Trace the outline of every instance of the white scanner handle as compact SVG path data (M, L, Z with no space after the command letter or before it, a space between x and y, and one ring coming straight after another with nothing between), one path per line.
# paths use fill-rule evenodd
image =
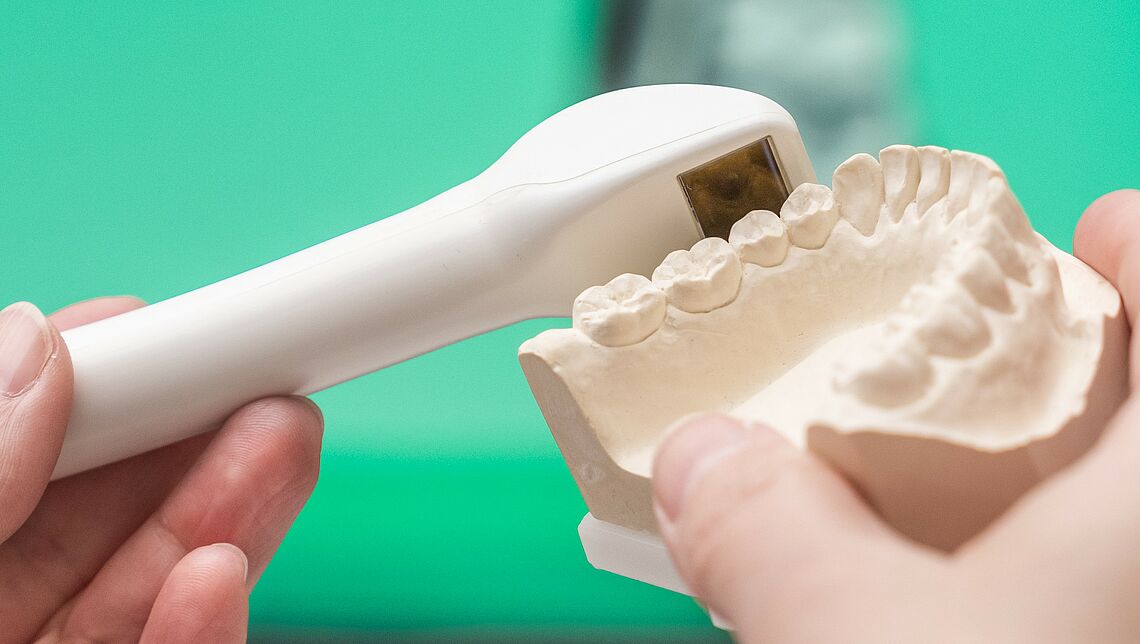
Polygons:
M483 174L405 212L197 291L63 333L75 367L75 399L70 422L53 478L59 478L163 446L216 426L242 405L266 396L309 394L459 340L527 318L566 315L576 294L626 271L648 275L668 251L691 246L704 233L678 177L735 153L748 172L735 171L725 189L739 194L740 179L765 181L775 169L756 150L765 149L778 160L786 189L815 178L791 116L771 100L742 90L696 85L666 85L625 89L595 97L559 112L528 132Z
M412 209L256 269L172 299L63 333L75 367L76 392L71 420L53 478L65 476L165 445L216 426L244 403L271 395L309 394L475 334L536 314L565 315L568 311L543 311L542 303L512 283L526 277L523 255L510 250L518 220L510 195L495 195L493 210L475 179Z

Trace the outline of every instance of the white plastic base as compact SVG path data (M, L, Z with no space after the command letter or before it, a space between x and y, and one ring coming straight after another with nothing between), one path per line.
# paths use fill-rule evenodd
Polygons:
M588 512L581 522L578 530L588 561L596 568L687 595L693 594L681 578L660 538L597 519Z
M600 520L587 513L579 525L579 534L588 561L596 568L662 588L687 595L694 595L681 578L660 538ZM715 613L710 613L711 623L724 630L732 630L731 625Z

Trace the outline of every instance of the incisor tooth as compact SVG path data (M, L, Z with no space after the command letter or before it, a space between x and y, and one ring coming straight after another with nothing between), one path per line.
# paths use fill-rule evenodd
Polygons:
M1012 302L1010 293L1001 269L994 257L979 247L965 257L963 266L958 274L960 282L966 289L980 304L999 311L1008 312L1012 310Z
M935 146L924 146L918 148L921 177L916 197L917 212L921 217L937 202L946 196L950 179L950 154L948 150Z
M950 182L947 194L947 215L952 219L968 209L976 210L983 207L986 199L988 181L998 176L1004 180L1004 175L998 166L990 159L982 155L955 150L950 153Z
M850 364L860 365L848 371L841 366L832 384L837 390L855 395L866 403L886 407L898 407L914 401L921 397L933 379L933 370L926 355L913 339L905 339L900 342L890 342L869 346L855 356L849 356Z
M898 222L915 202L920 179L920 162L918 152L914 147L906 145L893 145L881 150L880 157L884 186L884 195L887 211L892 220Z
M780 264L786 257L789 247L788 231L784 223L775 213L765 210L755 210L746 215L732 226L728 240L736 249L743 261L763 266L774 266Z
M780 215L787 227L790 242L798 247L806 249L819 249L825 244L839 216L839 212L832 191L823 185L805 183L796 187L782 206Z
M699 241L689 250L672 251L653 272L653 282L665 292L669 302L681 310L692 313L707 312L725 305L735 298L739 290L742 272L740 259L729 243L721 238L709 237Z
M984 211L987 207L989 199L989 183L998 178L1004 185L1007 180L1003 172L997 164L989 158L983 155L974 155L975 165L969 200L967 207L970 212Z
M876 228L884 202L883 174L879 162L869 155L860 152L838 166L833 175L833 190L840 214L865 236L871 235Z
M628 273L617 276L604 286L593 286L582 292L573 303L573 327L599 344L614 347L634 344L645 339L657 330L665 318L667 305L665 293L644 276Z
M950 182L947 192L947 215L951 218L957 217L968 205L972 186L974 165L973 160L973 154L954 149L950 154L951 163Z

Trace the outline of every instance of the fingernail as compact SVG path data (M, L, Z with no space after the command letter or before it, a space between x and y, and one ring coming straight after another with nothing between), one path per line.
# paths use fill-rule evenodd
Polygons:
M213 545L214 548L220 548L230 551L232 557L236 558L240 561L242 568L242 575L244 580L248 581L248 567L249 569L248 559L243 550L235 545L228 543L218 543Z
M718 461L737 451L746 444L752 432L739 421L723 414L701 414L680 419L666 431L666 438L658 450L654 463L653 474L654 495L660 509L671 522L680 514L686 493L692 483Z
M305 396L295 395L291 397L305 404L316 417L319 421L324 422L324 417L323 410L312 400Z
M243 551L235 546L235 550L239 553L242 566L242 576L244 580L248 581L249 565L248 558Z
M34 305L24 302L20 302L11 305L0 311L0 393L11 398L19 395L29 388L40 375L52 352L53 344L49 324L42 314Z

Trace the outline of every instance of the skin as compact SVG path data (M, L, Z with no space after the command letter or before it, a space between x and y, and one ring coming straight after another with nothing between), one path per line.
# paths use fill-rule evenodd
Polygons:
M304 398L275 398L255 402L237 411L218 430L108 466L49 483L67 424L72 396L72 368L60 331L143 306L138 299L121 297L81 302L49 316L54 352L31 385L16 396L0 396L0 590L0 642L245 642L249 593L313 489L318 475L323 423L318 407Z
M683 577L713 612L733 626L739 641L772 643L895 642L1111 643L1140 641L1140 395L1134 392L1088 454L1026 495L987 529L952 554L934 551L911 542L887 527L844 479L811 455L798 451L769 428L743 426L728 417L712 415L694 419L673 431L658 452L653 473L655 505L665 541ZM1130 190L1108 193L1090 206L1077 226L1074 253L1111 281L1120 290L1130 321L1140 314L1140 191ZM1131 382L1140 384L1140 338L1130 345Z

